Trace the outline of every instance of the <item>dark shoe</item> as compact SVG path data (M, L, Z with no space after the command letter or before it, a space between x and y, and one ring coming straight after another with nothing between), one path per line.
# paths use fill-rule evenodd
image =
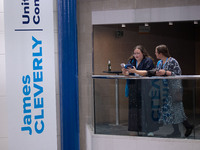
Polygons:
M194 127L192 124L191 127L186 128L185 137L191 136L189 135L191 134Z
M166 136L168 138L170 138L181 137L181 133L178 131L174 132L173 133Z

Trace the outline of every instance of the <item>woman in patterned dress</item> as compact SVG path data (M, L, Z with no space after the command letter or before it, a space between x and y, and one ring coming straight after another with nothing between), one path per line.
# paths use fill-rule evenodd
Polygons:
M185 137L188 137L191 133L194 126L189 124L187 120L187 118L184 112L184 108L183 106L182 99L183 91L182 82L180 79L176 80L177 79L173 79L169 80L165 80L168 88L168 96L162 101L161 110L161 116L158 122L162 122L164 124L172 124L174 130L172 134L166 136L169 137L180 137L181 135L178 124L182 122L185 128L186 128ZM177 60L170 56L168 49L166 45L160 45L156 47L155 52L156 57L161 60L157 63L157 68L156 75L159 76L170 76L181 75L181 69Z

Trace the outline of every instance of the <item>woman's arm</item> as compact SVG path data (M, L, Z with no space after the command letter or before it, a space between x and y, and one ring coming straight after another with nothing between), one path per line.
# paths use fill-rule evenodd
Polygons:
M142 70L148 70L146 71L151 70L152 70L154 67L155 69L153 60L149 57L148 57L146 58L145 59L144 64Z
M159 76L171 76L172 74L172 72L171 71L167 71L163 69L156 71L156 75Z
M172 57L166 65L167 67L165 69L161 69L158 71L156 71L156 75L159 76L170 76L181 75L181 69L178 62L173 58Z
M147 71L145 70L137 70L134 66L133 68L129 68L128 71L130 73L135 73L141 76L146 76L147 75Z
M171 71L171 75L174 75L172 76L177 75L181 75L182 73L181 69L177 60L175 59L171 59L173 60L169 62L170 64L169 63L170 67L169 65L169 71Z

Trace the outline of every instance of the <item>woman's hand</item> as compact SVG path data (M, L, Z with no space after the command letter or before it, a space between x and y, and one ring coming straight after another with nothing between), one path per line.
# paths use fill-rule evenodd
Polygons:
M159 76L166 76L167 75L167 71L166 71L163 69L156 71L156 75Z
M128 68L128 72L131 73L136 73L136 69L133 65L133 68Z
M124 75L125 72L125 68L122 68L122 74Z
M122 69L122 74L125 75L129 75L129 73L127 69L123 68Z

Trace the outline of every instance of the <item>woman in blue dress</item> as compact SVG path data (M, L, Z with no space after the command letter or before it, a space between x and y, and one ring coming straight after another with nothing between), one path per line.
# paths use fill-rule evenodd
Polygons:
M141 99L141 80L128 80L128 88L129 106L128 127L128 130L131 131L136 131L138 134L141 130L142 132L142 116L141 109L142 104ZM133 50L133 54L129 59L128 63L130 64L139 70L150 70L154 68L154 64L152 59L149 55L145 48L141 45L137 45ZM132 68L127 69L123 68L122 71L123 74L127 75L131 75L135 76L138 74L132 73Z

